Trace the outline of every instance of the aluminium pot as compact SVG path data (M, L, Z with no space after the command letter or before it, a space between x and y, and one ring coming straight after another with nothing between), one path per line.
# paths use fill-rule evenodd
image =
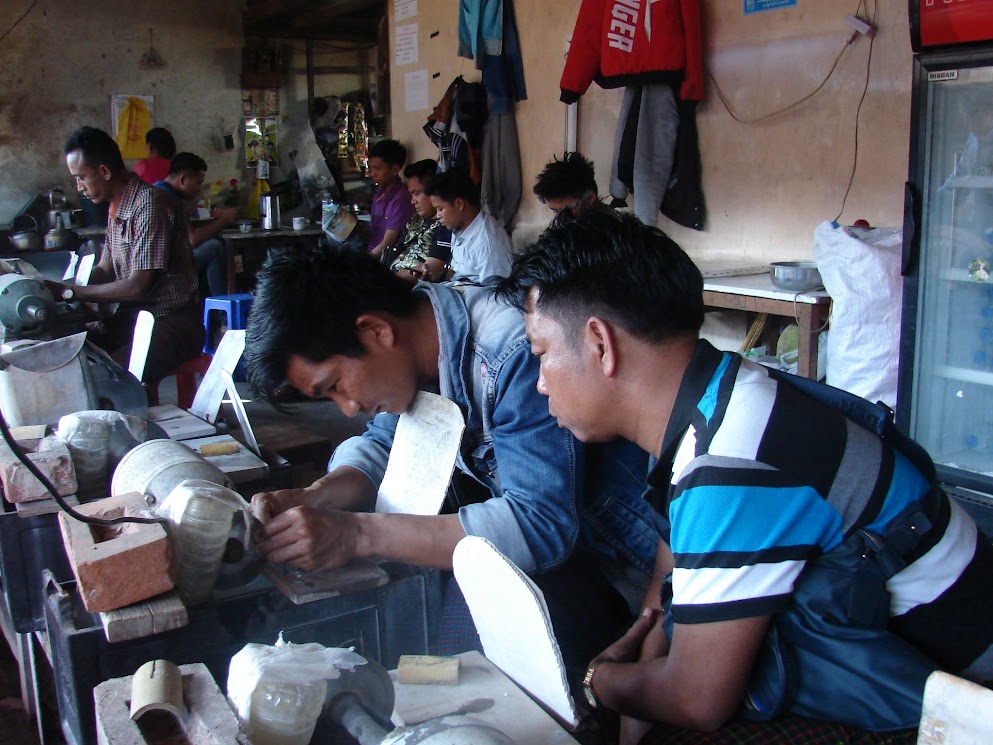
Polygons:
M34 227L30 229L20 229L10 235L10 242L14 250L26 252L31 251L36 251L42 249L42 239L38 229L37 221L30 215L21 215L15 218L15 226L18 220L30 220Z

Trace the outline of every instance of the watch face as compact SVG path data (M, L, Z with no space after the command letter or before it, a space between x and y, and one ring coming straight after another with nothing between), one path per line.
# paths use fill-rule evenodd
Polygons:
M63 300L70 301L74 298L74 290L71 288L65 288L62 292L62 296Z

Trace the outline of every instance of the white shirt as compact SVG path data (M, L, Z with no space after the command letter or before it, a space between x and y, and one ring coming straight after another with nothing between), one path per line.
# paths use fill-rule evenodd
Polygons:
M480 281L491 276L507 277L511 269L511 242L507 233L490 214L481 211L464 230L452 233L452 255L451 264L455 278L464 278L474 281Z

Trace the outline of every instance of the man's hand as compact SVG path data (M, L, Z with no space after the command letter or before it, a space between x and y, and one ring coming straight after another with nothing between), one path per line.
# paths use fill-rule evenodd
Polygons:
M268 523L271 519L283 512L296 506L305 505L309 491L301 488L293 488L269 492L258 492L251 499L251 513L264 524Z
M657 625L660 618L660 611L646 607L623 637L608 647L595 658L592 662L611 662L626 663L638 661L641 657L643 643Z
M215 219L225 226L232 225L238 218L239 214L239 210L236 206L214 211L213 215Z
M280 513L265 523L266 540L256 546L260 553L273 563L289 564L303 570L332 569L344 565L355 557L355 540L358 527L353 513L301 506L296 506Z

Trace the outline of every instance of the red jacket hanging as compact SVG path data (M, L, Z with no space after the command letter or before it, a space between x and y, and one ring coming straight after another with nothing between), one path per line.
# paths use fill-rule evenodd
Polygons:
M561 100L566 103L576 102L594 80L603 88L614 88L637 84L670 82L683 100L700 100L703 96L701 29L699 0L583 0L579 13L561 82Z

